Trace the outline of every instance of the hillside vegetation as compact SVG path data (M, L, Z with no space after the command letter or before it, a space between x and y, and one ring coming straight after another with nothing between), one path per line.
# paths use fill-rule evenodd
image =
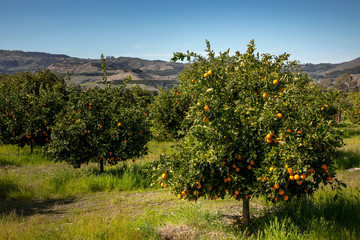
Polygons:
M87 87L97 85L101 80L101 68L99 59L90 59L76 58L61 54L53 54L38 52L30 52L16 51L0 50L0 74L14 74L23 71L35 72L39 69L48 69L57 73L65 74L66 70L69 70L72 76L72 81L77 84ZM178 73L186 66L181 63L175 63L171 62L146 60L138 58L122 57L117 58L113 57L107 57L107 65L111 81L120 81L124 80L126 76L130 75L134 81L141 80L143 83L135 82L132 84L140 84L150 90L157 90L158 87L167 87L172 88L177 82ZM342 74L347 73L351 74L358 78L360 71L360 57L351 61L335 64L326 63L314 64L309 63L302 65L303 71L308 74L310 78L317 82L323 79L329 79L333 81ZM158 85L158 81L169 81L167 82L161 82Z

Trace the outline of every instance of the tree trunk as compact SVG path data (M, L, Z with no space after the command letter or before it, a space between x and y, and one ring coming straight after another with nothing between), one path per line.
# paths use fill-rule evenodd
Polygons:
M244 198L243 201L243 217L242 222L245 227L249 226L250 222L250 200L248 198Z
M337 124L340 124L341 122L341 107L338 112L337 120Z
M101 158L100 161L100 173L103 173L104 171L104 167L103 158Z
M31 154L33 154L33 151L34 145L32 141L30 145L31 150Z

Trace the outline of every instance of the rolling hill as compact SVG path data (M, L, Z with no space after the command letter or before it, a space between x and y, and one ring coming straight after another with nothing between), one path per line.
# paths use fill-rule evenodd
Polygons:
M88 59L76 58L65 55L36 52L10 51L6 50L0 50L0 74L14 74L21 71L27 71L34 72L40 69L48 69L56 73L65 74L66 70L69 70L73 82L84 86L91 86L100 82L102 78L101 64L99 59ZM162 87L171 87L177 83L177 74L183 69L185 65L180 63L167 62L163 61L151 61L138 58L122 57L117 58L111 57L107 57L106 63L110 81L121 82L126 76L130 75L135 83L154 90L159 86Z
M79 84L85 87L100 83L102 74L100 60L98 59L90 59L76 58L61 54L53 54L38 52L28 52L18 51L0 50L0 74L13 74L22 71L35 71L46 68L56 73L65 74L66 70L70 71L74 83ZM178 83L177 77L180 71L184 68L184 64L171 62L146 60L138 58L122 57L117 58L113 57L107 57L106 63L108 68L109 80L115 83L119 83L129 75L133 78L131 84L139 84L144 87L150 89L155 90L159 87L166 87L171 88L173 85ZM356 79L360 78L360 57L351 61L335 64L326 63L316 64L307 63L302 65L303 71L309 75L315 82L319 82L323 79L329 79L333 80L340 75L344 73L352 74Z

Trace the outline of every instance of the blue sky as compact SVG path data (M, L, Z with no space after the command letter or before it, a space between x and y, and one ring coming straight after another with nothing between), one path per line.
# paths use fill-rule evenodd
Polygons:
M49 52L84 58L99 58L102 52L106 56L126 56L169 61L174 52L189 50L203 54L205 47L205 39L209 40L214 51L218 52L227 50L244 52L249 41L254 38L258 52L277 55L286 52L291 54L291 59L296 59L303 63L338 63L352 60L360 56L360 0L316 0L288 1L272 0L264 1L196 0L168 1L158 0L149 1L145 0L118 1L106 0L62 0L58 1L46 0L0 0L0 49Z

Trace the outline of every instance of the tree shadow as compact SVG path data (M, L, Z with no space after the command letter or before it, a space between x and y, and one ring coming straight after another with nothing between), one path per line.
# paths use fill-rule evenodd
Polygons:
M0 199L0 217L15 213L17 215L26 217L38 214L56 215L60 215L64 213L63 211L57 210L53 207L60 205L70 204L74 202L74 199L62 199L40 200L24 200L4 199Z

